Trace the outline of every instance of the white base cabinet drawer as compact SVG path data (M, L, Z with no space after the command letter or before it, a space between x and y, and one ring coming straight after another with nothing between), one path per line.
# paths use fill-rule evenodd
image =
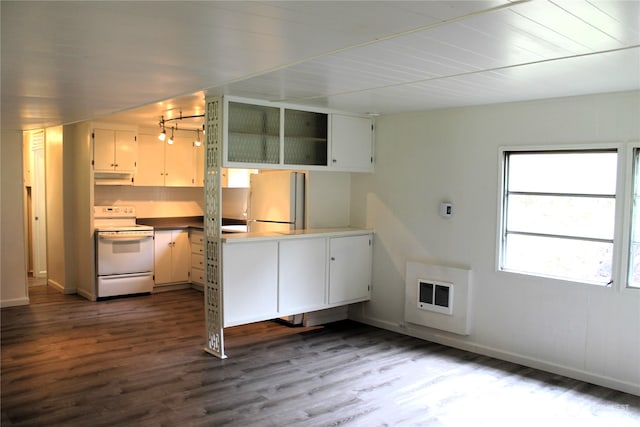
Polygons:
M203 269L193 268L192 267L191 274L191 279L192 283L203 285L205 284L205 273Z
M196 284L203 285L205 284L205 279L204 246L204 234L202 230L196 229L192 229L190 230L191 260L191 282Z
M191 267L193 271L194 267L196 269L203 269L205 268L204 263L204 256L201 254L192 253L191 256Z

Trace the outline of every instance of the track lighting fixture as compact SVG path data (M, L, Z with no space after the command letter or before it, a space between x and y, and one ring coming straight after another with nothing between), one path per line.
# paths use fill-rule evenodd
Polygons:
M183 116L181 110L179 116L174 118L166 119L162 115L158 126L162 129L158 137L159 140L164 142L165 141L169 144L174 144L174 131L178 130L177 122L175 126L171 126L171 137L167 138L166 128L165 123L172 121L180 121L184 119L203 118L205 114L195 115ZM196 133L196 139L194 142L194 146L200 146L202 143L200 137L200 129L195 129ZM204 125L202 125L202 132L204 135ZM182 129L185 130L195 130L193 129Z

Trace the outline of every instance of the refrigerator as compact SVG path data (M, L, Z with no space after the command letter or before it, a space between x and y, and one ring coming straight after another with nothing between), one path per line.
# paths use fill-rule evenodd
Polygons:
M248 211L248 228L250 232L285 232L304 228L305 208L305 174L301 172L278 171L251 174L250 181Z

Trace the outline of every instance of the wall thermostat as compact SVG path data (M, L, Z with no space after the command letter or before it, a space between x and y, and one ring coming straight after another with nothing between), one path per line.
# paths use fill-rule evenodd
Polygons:
M453 208L451 203L447 202L444 202L440 204L440 210L439 208L440 215L444 218L450 218L453 214Z

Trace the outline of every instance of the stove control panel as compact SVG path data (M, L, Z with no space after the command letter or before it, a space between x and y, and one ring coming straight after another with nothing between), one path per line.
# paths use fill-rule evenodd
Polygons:
M135 218L136 214L135 207L131 206L94 206L94 217L113 218L131 217Z

